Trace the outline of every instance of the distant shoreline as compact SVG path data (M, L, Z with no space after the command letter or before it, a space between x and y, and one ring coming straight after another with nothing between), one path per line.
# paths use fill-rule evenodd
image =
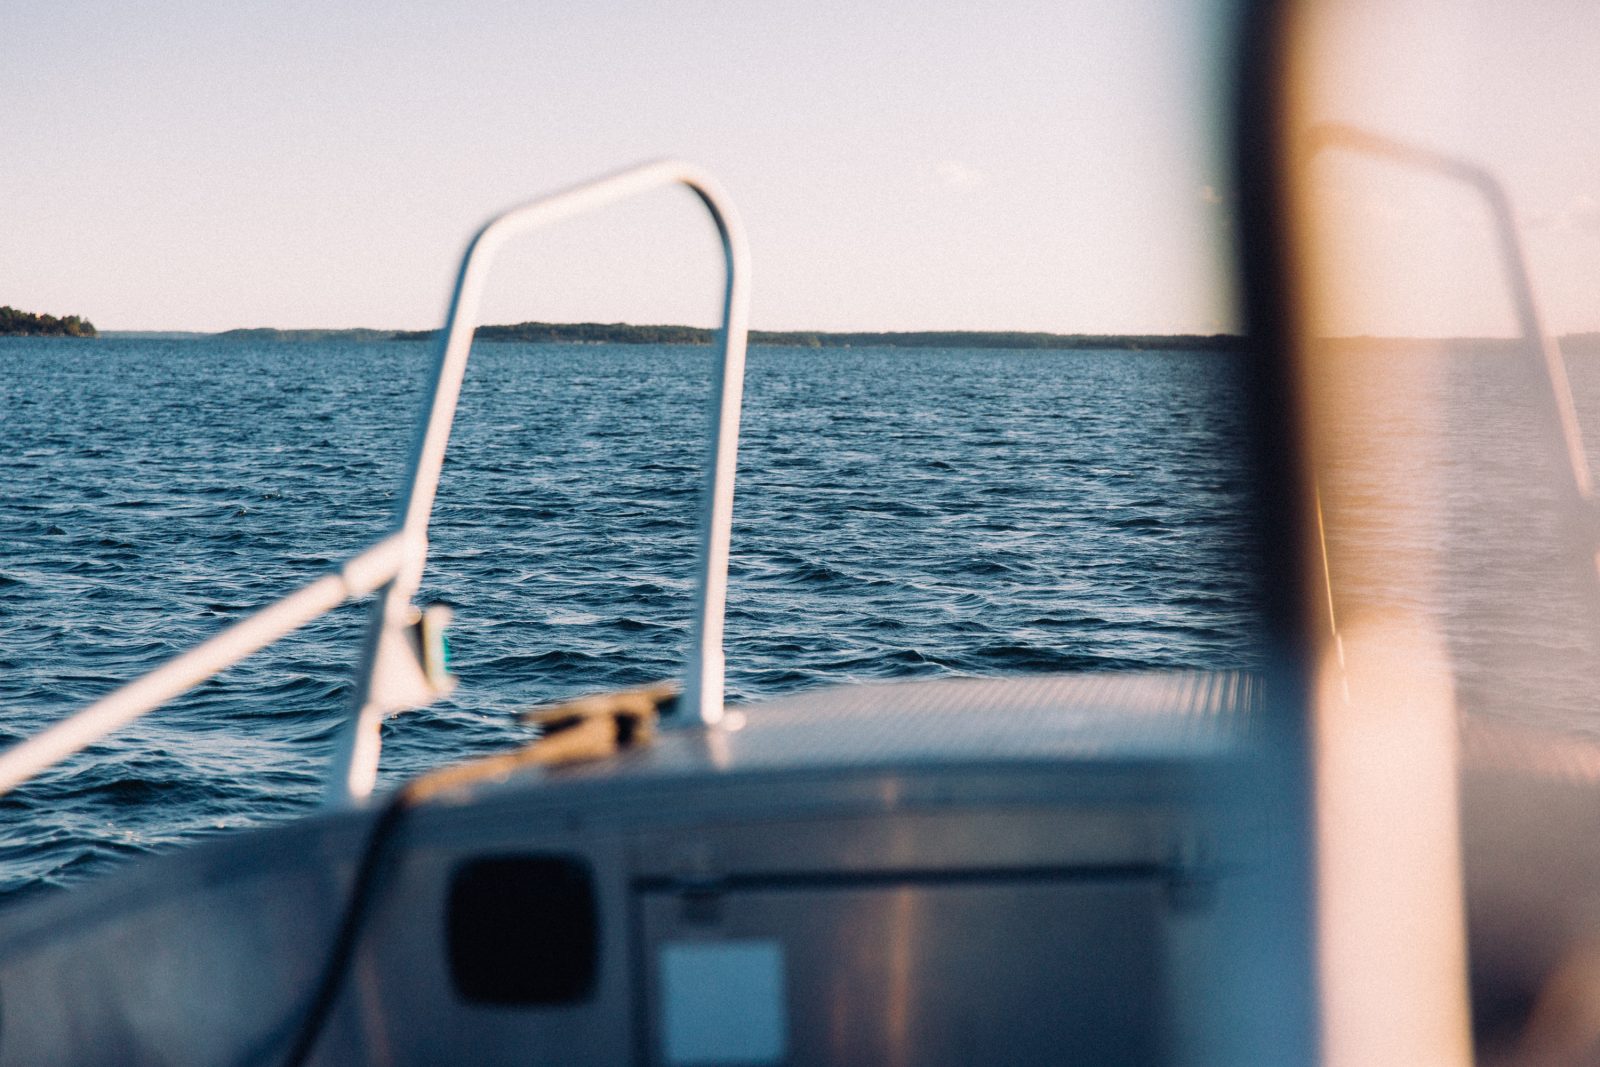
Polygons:
M859 332L750 330L749 339L753 346L820 348L874 347L1031 350L1164 350L1233 352L1244 348L1246 338L1232 334L1135 335L1131 334L1062 334L1015 331L905 331ZM479 326L474 340L489 343L566 344L706 345L713 339L714 331L695 327L668 325L522 323ZM97 337L111 339L190 341L208 340L295 343L338 341L364 343L430 341L437 338L438 331L402 331L365 328L331 329L244 328L217 332L100 330ZM1518 345L1520 339L1501 337L1408 337L1359 335L1324 337L1319 342L1341 348L1421 350L1441 344L1491 351ZM1600 354L1600 331L1562 334L1554 339L1570 354Z
M1176 350L1233 350L1241 344L1241 337L1228 334L1127 335L1081 334L1011 331L751 331L748 338L751 345L811 348L893 347L930 348ZM703 328L675 325L532 322L478 327L474 340L485 342L552 344L710 344L716 332ZM436 339L437 331L399 331L368 329L297 329L247 328L210 333L183 331L100 331L100 336L111 339L224 340L289 343L337 340L359 342L422 341Z

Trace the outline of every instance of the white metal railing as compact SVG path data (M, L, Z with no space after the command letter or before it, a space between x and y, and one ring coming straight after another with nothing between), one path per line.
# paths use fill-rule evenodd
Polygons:
M411 451L391 532L331 572L0 754L0 794L351 599L378 593L367 632L351 715L336 744L325 797L329 803L349 803L369 795L376 783L382 718L432 701L452 684L428 657L427 622L412 605L426 564L428 524L489 268L500 247L511 237L667 185L684 185L697 195L718 229L725 260L725 290L712 385L711 434L702 502L691 647L683 681L680 714L709 726L720 721L723 704L723 623L747 328L748 248L738 217L720 184L699 169L675 160L639 166L526 203L492 218L471 240L461 262L421 422Z

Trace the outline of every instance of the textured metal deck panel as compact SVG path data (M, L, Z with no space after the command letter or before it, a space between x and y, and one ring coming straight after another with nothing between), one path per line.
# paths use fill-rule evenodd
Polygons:
M955 763L1092 761L1109 763L1220 757L1239 749L1260 711L1260 683L1251 675L1235 672L1127 672L1117 673L1043 675L1008 679L962 679L825 688L766 703L730 709L722 730L667 729L654 746L609 763L568 768L556 773L559 778L842 768L908 767Z

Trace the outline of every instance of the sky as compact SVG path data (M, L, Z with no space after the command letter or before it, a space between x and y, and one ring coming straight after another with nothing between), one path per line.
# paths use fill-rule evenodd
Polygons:
M1301 99L1305 122L1340 120L1485 167L1502 183L1512 203L1528 268L1548 329L1556 333L1600 330L1600 69L1600 5L1591 0L1497 0L1340 0L1318 7L1304 25L1315 56ZM1432 175L1338 152L1324 152L1312 167L1311 186L1326 263L1318 329L1329 334L1425 336L1507 336L1516 332L1506 282L1482 196Z
M8 0L0 118L0 302L42 313L86 315L102 329L216 330L246 326L428 328L437 325L467 235L497 209L640 160L677 155L710 169L728 188L749 230L753 263L752 323L756 328L848 330L1006 329L1101 333L1213 332L1235 328L1228 192L1216 142L1224 7L1193 0L673 2L279 2ZM484 321L715 322L721 276L714 237L687 193L668 191L528 237L508 249L491 286Z

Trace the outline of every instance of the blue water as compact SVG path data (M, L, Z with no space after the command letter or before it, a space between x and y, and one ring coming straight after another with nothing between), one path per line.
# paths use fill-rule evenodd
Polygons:
M1092 669L1251 667L1256 647L1246 555L1244 431L1231 357L1204 353L756 349L750 354L726 641L730 697L745 700L850 680ZM0 400L7 460L0 518L0 742L32 732L322 572L383 533L418 406L432 345L0 339ZM452 700L393 719L385 730L384 783L528 736L511 718L528 704L675 675L685 647L709 349L672 347L479 345L474 354L437 504L424 596L458 606L451 639L461 685ZM363 610L348 606L0 801L0 893L68 883L123 859L232 829L287 819L316 803L333 736L347 708Z

